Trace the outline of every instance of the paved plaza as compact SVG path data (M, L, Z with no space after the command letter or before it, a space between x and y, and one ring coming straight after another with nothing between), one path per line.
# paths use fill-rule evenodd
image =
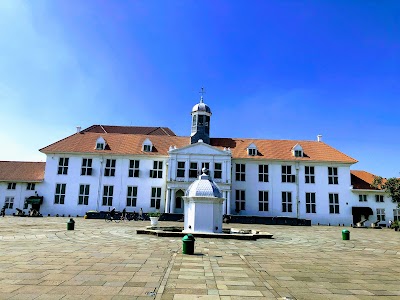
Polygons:
M172 299L181 300L202 299L206 300L223 299L387 299L400 299L400 233L387 229L350 229L350 241L343 241L341 234L343 227L312 226L306 227L224 224L225 227L239 227L270 232L274 238L249 241L196 238L195 255L181 255L182 243L180 238L159 237L136 234L136 229L149 225L149 221L135 221L118 223L107 223L102 220L91 220L76 218L75 231L66 231L68 218L22 218L9 216L0 219L0 299ZM159 222L163 225L182 225L182 223Z

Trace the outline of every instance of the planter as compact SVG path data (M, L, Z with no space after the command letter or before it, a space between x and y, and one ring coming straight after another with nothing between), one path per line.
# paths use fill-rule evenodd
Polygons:
M150 216L151 226L153 226L153 227L158 225L158 223L159 217L151 217Z

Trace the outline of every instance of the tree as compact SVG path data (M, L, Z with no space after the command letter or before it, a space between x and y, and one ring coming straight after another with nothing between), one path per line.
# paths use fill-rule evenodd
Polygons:
M398 204L399 208L400 206L400 178L395 178L395 177L387 179L385 179L379 176L375 176L372 184L371 185L372 187L383 190L391 197L393 202Z

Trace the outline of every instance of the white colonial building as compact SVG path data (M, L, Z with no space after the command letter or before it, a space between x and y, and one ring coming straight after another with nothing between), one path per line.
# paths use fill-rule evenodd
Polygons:
M210 136L211 110L202 100L192 108L191 116L191 135L187 137L177 136L168 128L159 127L111 126L95 125L83 130L78 129L76 133L39 150L47 155L46 163L28 163L42 170L42 175L26 179L23 174L10 176L4 168L18 162L1 162L0 167L0 201L4 201L9 215L17 208L28 207L25 203L39 205L42 215L83 215L89 210L107 210L114 206L117 210L138 211L141 207L145 212L159 210L169 213L184 213L183 195L189 186L200 174L202 168L207 168L223 194L223 214L232 215L274 217L282 216L311 220L313 224L353 224L365 218L372 222L379 219L382 223L400 218L397 206L382 191L371 188L372 174L362 171L350 171L351 166L358 161L323 143L320 135L315 141L250 139L244 138L214 138ZM35 184L34 189L23 190L28 183ZM28 200L24 200L30 196L36 196Z

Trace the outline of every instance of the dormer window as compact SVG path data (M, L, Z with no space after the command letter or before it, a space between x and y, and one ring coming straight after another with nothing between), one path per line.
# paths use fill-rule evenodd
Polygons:
M249 156L256 156L257 154L257 148L255 144L253 143L252 143L248 146L247 151Z
M146 139L143 143L142 146L143 151L146 152L152 152L153 145L151 141L147 138Z
M298 144L296 144L292 149L292 153L294 157L303 157L303 148Z
M105 138L99 137L96 141L96 145L95 149L98 150L105 150L106 142L104 139Z

